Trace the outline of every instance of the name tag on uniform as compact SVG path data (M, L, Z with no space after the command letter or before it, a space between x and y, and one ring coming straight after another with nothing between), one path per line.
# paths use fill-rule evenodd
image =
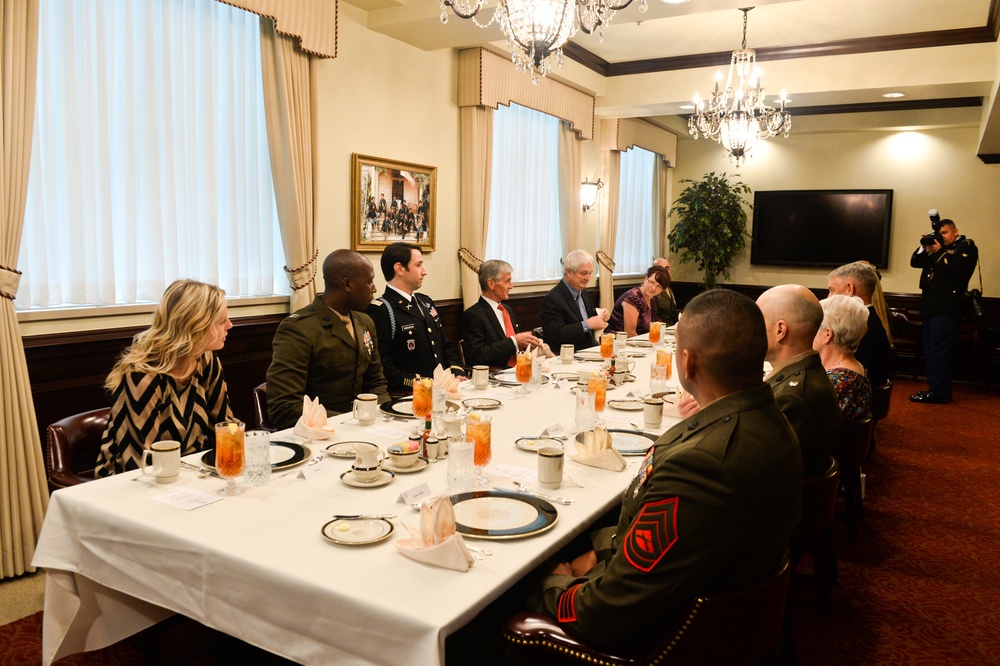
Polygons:
M405 324L401 326L401 331L406 332L414 330L416 325L414 324Z

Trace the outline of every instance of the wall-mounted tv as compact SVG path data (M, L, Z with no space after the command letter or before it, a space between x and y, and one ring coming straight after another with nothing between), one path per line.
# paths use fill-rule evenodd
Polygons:
M783 191L756 191L754 201L751 252L751 264L801 266L833 267L859 260L866 260L881 268L887 268L892 211L892 190L787 190Z

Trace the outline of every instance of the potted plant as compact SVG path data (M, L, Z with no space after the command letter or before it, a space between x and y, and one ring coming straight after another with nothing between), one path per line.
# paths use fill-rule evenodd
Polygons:
M751 192L750 187L739 181L730 180L725 173L718 175L711 171L700 180L684 179L679 182L690 184L674 202L669 212L671 216L676 214L678 221L667 236L671 250L679 253L681 263L697 263L704 276L704 284L707 289L716 288L719 273L729 279L729 267L734 258L745 246L749 235L746 229L747 214L745 209L753 206L741 196Z

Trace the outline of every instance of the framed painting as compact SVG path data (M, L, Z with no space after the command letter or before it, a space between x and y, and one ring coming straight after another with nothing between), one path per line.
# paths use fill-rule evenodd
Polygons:
M435 250L436 224L436 167L389 160L354 153L353 157L352 180L352 244L355 251L380 251L393 242L403 241L418 245L424 253Z

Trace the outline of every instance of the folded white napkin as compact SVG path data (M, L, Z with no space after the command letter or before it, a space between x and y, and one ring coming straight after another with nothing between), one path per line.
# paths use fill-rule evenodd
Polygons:
M325 407L319 403L318 397L314 399L304 396L303 401L303 410L302 415L293 428L294 434L308 439L321 440L327 439L335 433L334 428L329 424Z
M466 571L473 565L474 559L465 544L460 534L456 533L454 511L450 501L446 496L421 505L421 521L418 529L403 523L412 538L397 540L394 544L402 554L412 559L439 567L461 571Z
M440 364L435 368L433 380L435 388L444 388L446 392L446 399L462 399L464 396L458 389L463 379L456 376L449 370L444 369Z
M627 464L621 454L612 447L611 436L605 428L598 427L591 431L585 432L583 444L577 444L576 454L569 456L575 461L585 465L616 471L621 471L625 469Z

